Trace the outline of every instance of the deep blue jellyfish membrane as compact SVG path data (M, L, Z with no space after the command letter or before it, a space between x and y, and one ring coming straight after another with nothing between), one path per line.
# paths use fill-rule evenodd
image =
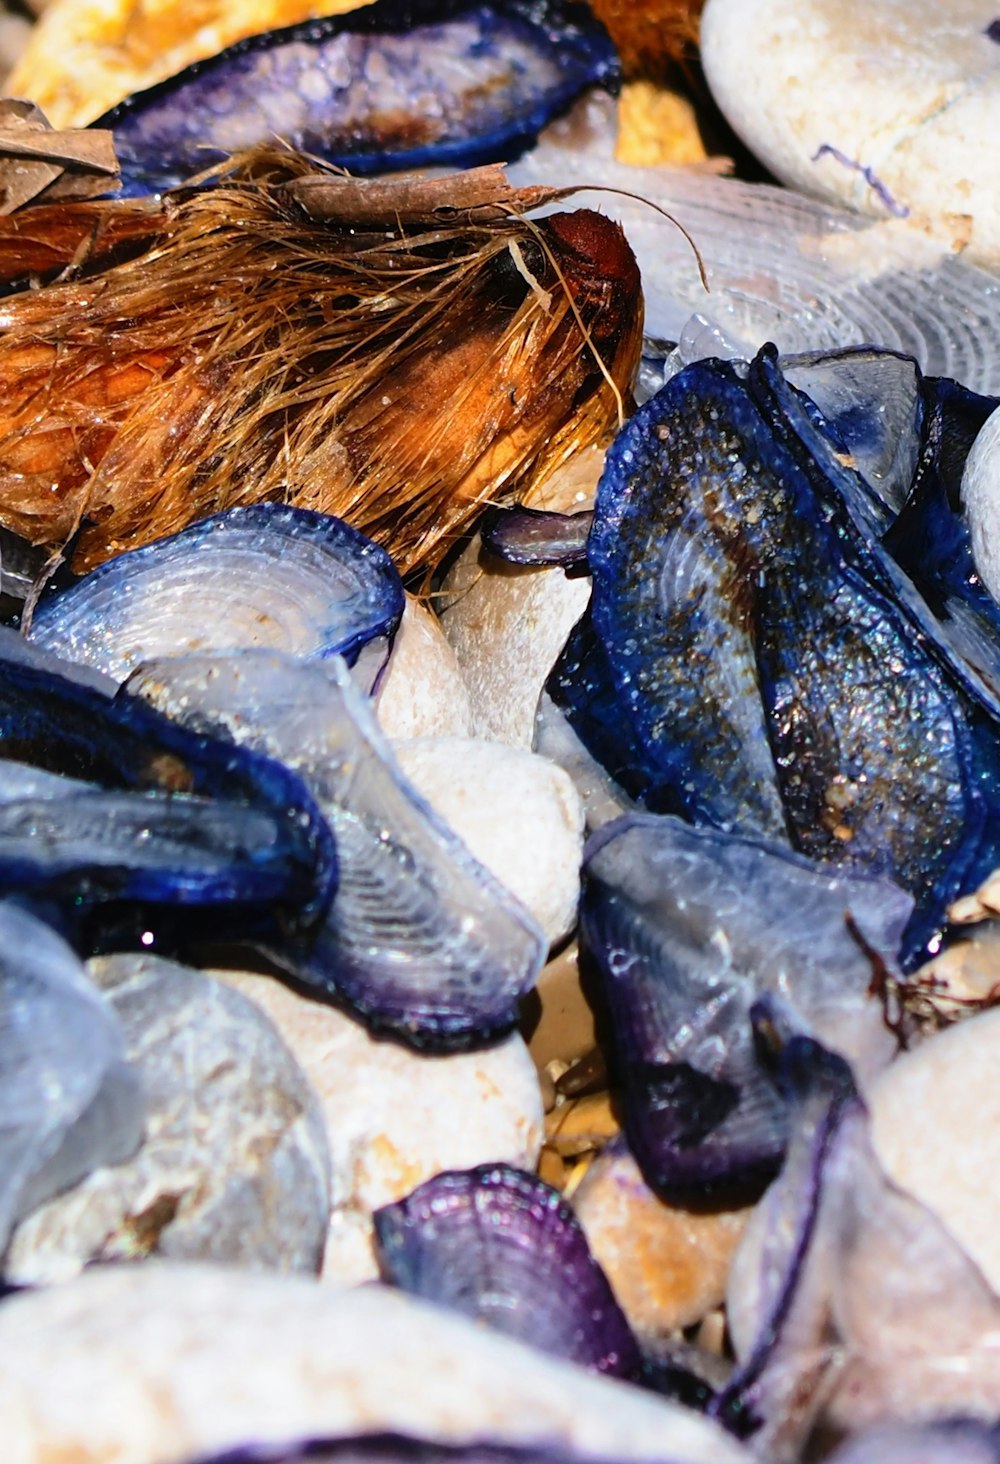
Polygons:
M922 384L927 407L919 462L910 493L883 537L884 547L915 584L937 620L942 636L982 683L991 698L1000 704L1000 608L981 582L973 556L970 531L961 496L962 473L973 441L1000 400L979 395L945 378L927 378Z
M599 487L588 551L594 585L590 616L616 690L619 720L626 722L629 740L640 748L646 775L646 806L682 813L691 820L784 840L786 825L758 693L750 608L742 583L754 574L743 553L740 528L750 477L739 455L742 433L758 431L757 455L764 458L771 442L746 400L735 370L723 364L698 363L685 369L637 413L609 449ZM735 429L727 433L724 413L733 413Z
M930 527L932 535L941 530L945 542L929 552L929 565L921 565L918 553L893 552L904 543L899 524L913 502L917 520L923 511L919 505L935 495L921 481L938 478L956 502L959 497L961 468L976 434L989 412L991 401L948 381L931 379L919 383L925 407L919 461L907 501L895 515L892 503L866 481L852 453L843 454L836 436L814 404L789 385L773 347L765 345L748 367L747 390L777 438L795 457L828 515L835 533L871 583L900 605L958 688L983 705L992 718L1000 719L1000 701L978 671L979 660L997 660L998 651L987 646L994 635L990 613L963 576L946 566L951 553L947 530L937 522ZM934 564L955 587L956 596L965 602L957 619L950 621L940 613L940 578ZM979 626L978 638L967 632L973 623ZM966 650L979 652L969 659Z
M341 653L351 666L365 652L367 690L383 662L405 606L401 579L388 553L338 518L308 510L271 503L234 508L194 524L179 533L112 558L66 588L40 601L27 638L56 654L91 666L121 682L145 659L190 652L225 653L248 648L276 649L292 655L323 657Z
M145 1115L141 1084L126 1058L124 1037L117 1016L90 979L76 954L49 926L11 901L0 899L0 1258L6 1249L13 1225L45 1200L78 1182L92 1169L128 1159L141 1140Z
M464 167L513 159L588 86L618 84L619 60L606 32L585 5L552 0L378 0L359 10L250 37L121 102L92 125L112 130L125 189L135 194L174 186L245 147L276 140L360 174L430 166Z
M638 413L609 451L589 547L594 580L592 615L632 735L642 748L651 777L676 798L685 817L696 823L782 840L819 862L890 877L917 901L903 958L914 961L937 935L946 905L996 864L999 849L992 789L997 770L997 721L990 708L975 704L971 674L940 637L934 618L907 577L865 530L868 498L779 371L772 347L753 361L745 384L726 363L698 362L685 369Z
M126 923L151 939L150 923L163 941L194 925L192 906L199 906L210 928L228 927L233 935L262 922L268 928L267 910L289 900L289 862L273 852L281 839L274 812L227 800L176 794L160 788L137 790L105 789L94 783L50 773L24 763L5 761L0 762L0 890L64 912L60 925L89 945L102 944L121 928L126 909L132 912Z
M90 668L74 668L5 630L0 638L0 755L95 787L62 788L62 812L37 788L0 810L0 891L20 890L70 900L74 917L91 904L130 899L185 910L184 921L192 923L194 907L211 908L216 933L234 935L233 925L272 929L316 924L329 906L336 880L336 858L330 829L302 781L281 763L176 724L135 698L108 695ZM93 847L104 837L104 851Z
M790 1034L810 1033L839 1048L869 1077L890 1060L896 1046L883 1024L881 1004L869 995L873 953L891 968L913 903L888 881L839 877L788 851L655 815L631 815L605 826L586 846L580 912L581 944L596 968L611 1017L613 1066L623 1090L628 1141L648 1183L669 1200L684 1202L749 1197L773 1176L782 1160L787 1136L786 1109L755 1031L753 1015L766 995L768 1024Z
M603 1272L591 1253L579 1221L560 1193L534 1175L503 1163L437 1174L401 1200L377 1210L374 1216L378 1256L383 1278L403 1290L452 1309L550 1353L614 1377L637 1379L643 1366L639 1346Z
M300 980L349 1006L372 1026L420 1048L453 1049L480 1043L511 1029L518 1019L520 999L533 987L547 948L542 932L524 907L472 857L465 845L430 808L403 776L365 698L338 657L302 662L261 650L226 657L188 656L149 662L132 675L125 688L190 726L280 759L303 778L331 826L337 845L339 883L326 919L301 942L263 943L267 953Z

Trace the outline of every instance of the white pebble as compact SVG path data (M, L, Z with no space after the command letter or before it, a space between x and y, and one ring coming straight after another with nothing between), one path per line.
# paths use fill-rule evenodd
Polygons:
M393 750L406 777L465 843L475 857L527 907L552 945L564 938L575 925L585 818L581 800L568 774L547 759L523 749L475 739L422 738L396 743Z
M481 557L478 536L455 564L443 584L441 624L455 652L471 698L474 735L525 748L532 747L535 713L541 689L571 630L585 609L590 597L590 577L569 578L561 567L521 568ZM575 456L528 501L525 506L568 514L591 507L604 453L590 448Z
M1000 1066L1000 1010L993 1010L967 1019L938 1034L900 1058L882 1075L870 1094L873 1140L877 1156L890 1179L933 1211L981 1269L993 1290L1000 1294L1000 1099L997 1071Z
M431 735L468 735L472 729L472 715L469 695L454 651L444 634L437 616L413 596L408 595L405 610L375 702L376 716L386 736L401 738Z
M241 1446L296 1439L378 1433L455 1442L492 1440L558 1452L574 1450L610 1459L682 1460L689 1464L745 1464L751 1456L718 1426L686 1407L588 1372L388 1288L375 1286L344 1292L299 1278L250 1275L227 1269L151 1262L92 1271L65 1285L9 1298L0 1309L0 1399L4 1464L44 1464L55 1459L170 1464Z
M931 225L958 244L968 241L967 258L994 265L1000 261L1000 191L996 186L995 138L1000 119L1000 47L985 32L998 15L995 0L735 0L708 0L701 20L701 59L716 101L742 139L782 182L884 219L907 210L909 222Z
M500 1161L532 1169L539 1155L543 1124L542 1102L534 1064L520 1035L481 1051L443 1056L422 1055L394 1042L375 1039L361 1023L330 1005L301 996L270 977L250 973L213 972L265 1010L295 1054L318 1096L326 1119L332 1163L330 1226L323 1275L340 1282L356 1282L377 1276L371 1215L374 1209L398 1199L442 1170Z

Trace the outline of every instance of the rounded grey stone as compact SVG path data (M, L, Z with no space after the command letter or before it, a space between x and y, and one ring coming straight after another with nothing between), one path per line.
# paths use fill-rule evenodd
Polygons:
M139 1259L152 1254L183 1260L209 1260L259 1270L316 1272L322 1260L329 1209L329 1153L323 1116L313 1088L270 1019L246 998L197 971L151 956L120 955L90 962L91 973L109 998L125 1030L128 1058L138 1069L148 1101L146 1139L131 1161L93 1171L79 1186L41 1206L17 1226L3 1267L8 1280L36 1284L68 1279L93 1260Z

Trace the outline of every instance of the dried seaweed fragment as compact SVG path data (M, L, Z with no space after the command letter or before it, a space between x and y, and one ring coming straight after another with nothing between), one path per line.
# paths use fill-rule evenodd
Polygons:
M91 197L105 192L116 183L119 171L111 133L103 129L53 130L42 113L33 103L10 98L0 98L0 214L9 214L40 195L49 201Z
M72 562L77 571L237 503L277 500L334 513L388 546L404 571L433 562L483 505L538 481L576 450L609 436L620 420L638 359L642 322L639 270L618 226L589 211L557 214L536 223L515 213L492 221L444 216L412 224L401 205L392 223L355 225L348 210L336 223L312 219L289 195L313 170L303 157L257 152L245 155L215 186L184 191L144 218L150 242L137 256L94 269L80 229L74 261L79 275L8 299L0 310L0 523L36 544L64 545L79 531ZM515 210L519 201L504 193L499 207Z

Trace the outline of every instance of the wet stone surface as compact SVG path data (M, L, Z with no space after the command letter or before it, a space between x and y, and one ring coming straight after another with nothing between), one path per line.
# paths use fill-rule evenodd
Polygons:
M331 1209L323 1278L345 1284L369 1280L378 1274L373 1245L372 1210L399 1198L438 1172L498 1160L531 1167L538 1157L542 1127L541 1101L533 1065L523 1041L517 1034L482 1051L432 1057L372 1036L359 1021L333 1007L301 996L269 977L245 972L218 972L219 978L254 1001L273 1021L298 1058L318 1094L327 1127L332 1158Z
M81 1185L38 1208L16 1230L6 1259L6 1279L30 1285L68 1279L93 1260L137 1260L151 1254L186 1260L213 1260L252 1269L316 1272L322 1259L328 1206L329 1154L318 1100L294 1057L268 1018L247 999L201 973L147 955L96 959L89 967L123 1021L130 1058L138 1068L148 1099L147 1137L135 1157L123 1165L95 1170Z

